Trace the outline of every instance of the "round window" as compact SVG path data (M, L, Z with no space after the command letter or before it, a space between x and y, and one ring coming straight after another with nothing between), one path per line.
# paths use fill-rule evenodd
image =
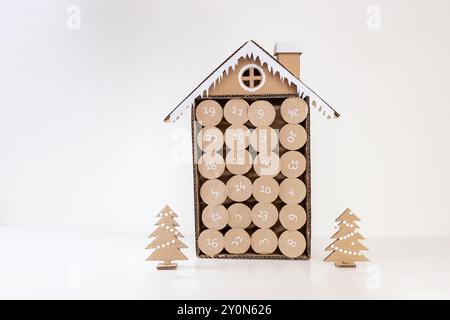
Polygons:
M263 69L259 65L253 64L248 64L241 68L239 75L239 82L242 88L247 91L254 92L260 89L264 85L265 79L265 75Z

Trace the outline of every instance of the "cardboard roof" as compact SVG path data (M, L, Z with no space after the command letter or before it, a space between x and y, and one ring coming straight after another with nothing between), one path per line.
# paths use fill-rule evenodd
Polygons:
M269 53L255 42L251 40L246 42L232 54L221 64L206 78L184 99L168 114L164 120L166 122L174 122L182 116L184 112L194 106L195 100L200 97L208 97L209 87L214 86L222 80L225 74L227 75L230 69L234 70L236 67L240 58L246 58L259 59L262 65L266 64L272 74L278 74L281 80L286 79L289 84L294 84L297 89L298 96L302 98L309 97L310 105L328 119L338 118L341 115L327 103L302 81L297 78Z

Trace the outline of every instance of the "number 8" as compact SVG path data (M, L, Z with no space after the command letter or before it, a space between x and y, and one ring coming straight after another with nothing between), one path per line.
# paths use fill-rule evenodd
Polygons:
M287 244L292 247L295 247L296 246L296 242L290 238L287 240Z

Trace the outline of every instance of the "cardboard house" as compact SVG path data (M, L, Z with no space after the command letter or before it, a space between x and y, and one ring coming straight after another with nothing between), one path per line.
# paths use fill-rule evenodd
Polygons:
M198 257L231 258L292 259L305 260L310 258L311 248L311 211L310 112L319 112L326 119L339 118L338 113L300 79L300 58L302 51L297 43L276 43L273 56L253 41L247 41L222 63L167 115L165 122L174 122L185 113L190 113L192 118L192 134L194 189L194 210L196 237L196 251Z

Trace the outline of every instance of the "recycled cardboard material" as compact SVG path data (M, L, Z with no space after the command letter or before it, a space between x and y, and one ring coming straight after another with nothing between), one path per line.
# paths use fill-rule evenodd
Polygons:
M177 216L169 206L165 206L157 215L158 221L156 222L157 228L150 236L156 238L145 248L154 250L146 260L147 261L164 261L156 266L158 270L169 270L177 268L177 264L171 261L178 260L185 260L189 259L180 251L180 248L188 248L185 244L178 239L181 235L175 227L179 225L174 220Z
M217 230L213 229L205 229L198 237L197 244L200 250L205 254L210 257L212 257L216 255L222 251L224 247L224 241L222 233Z
M242 175L235 175L229 179L226 185L228 197L232 200L238 202L242 202L248 199L252 194L252 184L250 180L246 177Z
M303 52L303 48L301 44L297 42L277 42L274 47L274 54L279 61L295 76L300 79L300 56Z
M267 127L259 127L254 129L251 133L250 142L252 147L257 151L263 154L270 154L278 145L278 141L279 141L277 132L273 128Z
M219 103L213 100L203 100L196 108L196 119L205 127L214 127L221 122L223 113L222 108Z
M305 185L300 179L294 178L286 178L281 182L279 190L279 195L281 200L287 204L296 204L302 202L306 195L307 190Z
M279 187L278 183L274 178L263 176L261 176L254 181L253 186L253 195L256 200L263 203L269 203L274 201L278 197L279 193Z
M203 99L207 97L222 97L226 96L236 98L257 95L261 97L280 96L297 96L308 100L308 105L320 113L327 119L332 119L340 117L339 113L320 97L299 78L299 74L295 74L269 53L255 42L252 40L246 42L232 54L212 72L195 88L164 118L164 122L174 122L178 119L195 105L197 99ZM259 64L262 68L266 78L265 85L255 92L248 93L240 84L238 80L240 71L250 64Z
M219 153L215 152L214 154L208 153L204 153L198 162L198 167L200 174L204 177L208 179L215 179L221 176L225 169L225 161Z
M247 252L240 254L230 254L225 249L213 257L224 258L230 258L234 257L247 258L264 258L277 259L281 258L298 259L302 260L308 258L310 247L309 241L307 247L301 255L297 257L289 257L283 254L278 247L273 253L268 254L258 253L251 248ZM229 226L244 228L250 235L255 231L259 230L255 224L251 221L251 210L258 200L252 195L248 200L244 201L243 205L247 206L247 209L250 213L242 217L249 217L244 225L233 225L233 217L230 208L235 205L232 199L228 197L222 204L228 209L229 215ZM273 124L274 128L280 128L287 123L281 117L279 109L281 104L285 97L281 97L271 102L276 108L276 116ZM258 175L254 170L254 165L245 175L252 181L256 181ZM233 174L226 168L224 174L218 178L226 184ZM280 224L276 223L272 228L278 238L284 230ZM310 220L299 231L304 233L306 239L310 234ZM282 200L275 196L274 204L280 209L284 206ZM197 173L199 181L209 181L199 173L198 165L194 168ZM284 177L279 174L273 179L278 183L283 181ZM300 178L306 185L308 182L306 171ZM231 125L227 123L226 125L219 124L218 128L224 131ZM218 99L223 106L230 98L225 97L222 99ZM209 255L204 254L198 246L199 257L209 257ZM194 125L193 132L197 132L201 127ZM220 230L223 235L226 233L228 226ZM281 156L288 151L284 149L280 149ZM309 116L302 125L306 125L309 120ZM304 148L297 152L304 152L306 149L306 143ZM198 157L198 148L193 157ZM199 204L203 203L200 196L200 200Z
M209 205L221 205L225 200L227 196L227 190L225 184L221 181L217 179L207 180L202 186L200 192L201 197L203 201Z
M292 73L299 78L300 74L300 53L276 53L275 51L275 55L280 62Z
M248 120L248 110L249 106L248 102L243 99L231 99L225 104L224 109L224 118L231 124L237 125L241 125L245 124Z
M211 154L215 151L221 150L223 148L224 140L223 134L218 128L214 127L203 127L199 132L197 136L197 145L201 150Z
M280 235L278 244L279 248L283 254L289 257L294 258L298 257L302 255L306 247L306 240L302 233L298 231L287 230Z
M260 202L255 205L252 209L252 221L257 227L262 228L269 228L275 225L278 219L278 211L275 205L271 203L266 203Z
M258 229L252 234L251 239L251 246L253 250L257 253L262 254L269 254L273 253L276 249L278 245L278 239L276 234L270 229Z
M225 161L227 169L233 174L242 175L248 172L252 168L253 164L253 160L252 156L248 150L230 150L227 154Z
M242 228L251 236L260 229L252 220L251 209L262 200L262 203L272 203L279 211L286 205L279 196L279 184L287 178L280 172L281 162L280 158L289 151L280 145L273 151L281 155L276 154L277 172L273 177L258 174L258 167L255 171L255 160L250 168L247 162L242 174L253 182L252 195L241 203L237 202L228 196L219 204L227 208L229 216L228 225L219 231L223 236L232 228ZM305 170L297 178L303 182L306 187L307 192L301 203L307 211L307 217L303 226L296 230L302 234L306 240L305 248L300 255L290 254L290 256L284 254L278 246L272 253L266 253L261 249L259 254L251 245L245 253L230 253L225 247L225 241L223 250L212 256L216 258L253 258L276 259L296 259L301 260L308 259L310 255L310 191L309 187L310 167L308 162L309 156L309 140L307 140L303 147L295 151L305 156ZM198 165L194 163L194 185L196 192L196 210L201 213L208 204L202 198L201 191L205 183L215 179L207 179L200 174ZM287 97L266 97L265 100L269 100L275 109L276 115L274 120L270 127L278 130L287 124L281 116L280 111L280 105ZM268 199L266 193L260 192L255 197L255 182L260 183L259 177L273 179L275 192L270 191ZM224 173L217 179L225 184L235 175L242 173L240 172L232 173L227 164ZM278 239L285 230L278 218L273 225L268 228L276 234L278 244ZM198 235L208 228L201 220L201 214L196 213L196 231ZM223 132L231 125L224 118L217 128ZM197 243L197 254L201 257L212 257L211 253L205 253ZM204 152L198 148L194 148L194 160L199 158ZM244 150L249 154L264 155L254 150L251 145ZM215 98L223 107L231 97ZM202 128L199 124L194 122L193 127L194 136ZM300 124L309 130L309 113L307 118ZM267 226L260 223L261 228ZM233 150L227 149L227 154ZM239 211L237 215L232 212ZM249 121L244 125L249 126ZM249 129L255 130L250 125ZM250 99L246 98L250 105ZM194 146L198 143L194 140ZM242 205L239 209L238 205Z
M305 172L306 168L306 160L305 156L301 153L297 151L288 151L282 155L280 160L281 164L281 171L284 176L292 178L299 177Z
M285 99L281 105L280 112L282 117L287 123L292 124L298 124L302 122L306 119L308 112L308 105L303 99L296 97Z
M230 227L235 228L240 228L245 229L250 225L252 221L251 210L247 205L240 203L236 203L231 205L228 209L229 214L229 218L228 223Z
M232 150L245 150L248 146L250 142L250 130L243 125L231 125L226 129L225 134L225 142L228 148Z
M259 176L264 177L262 176L269 177L275 177L280 171L280 159L278 155L274 152L269 151L271 152L267 153L262 152L257 155L254 160L254 170Z
M298 230L303 227L306 221L306 217L307 217L305 209L301 206L297 204L288 204L283 207L280 212L279 217L280 222L285 229L290 230Z
M222 205L218 205L220 206L208 206L203 210L202 215L202 221L203 223L207 228L220 230L224 228L228 223L229 217L228 210Z
M242 57L237 60L236 62L235 70L229 70L228 76L223 78L216 86L211 88L208 95L215 96L222 96L226 95L243 96L251 94L248 87L243 84L242 77L244 71L254 64L261 65L260 59L254 59ZM288 94L295 95L297 90L294 85L288 83L287 79L281 80L279 76L273 74L265 64L262 68L265 77L263 86L253 92L261 95L282 94Z
M287 124L281 128L280 133L280 142L286 149L291 150L297 150L301 148L306 143L307 137L307 133L305 129L301 125L295 124Z
M250 105L248 112L248 117L250 122L256 127L265 127L271 125L275 118L275 109L269 101L263 100L257 100Z
M310 109L314 109L328 119L338 118L339 114L299 79L299 70L294 69L300 64L294 61L300 54L286 56L283 51L278 53L279 61L254 42L250 40L238 49L206 78L166 117L165 121L174 122L187 110L191 111L192 121L195 220L197 256L202 257L231 258L294 259L301 260L309 259L311 242L310 147ZM211 228L211 221L203 222L202 214L207 206L216 207L223 206L228 212L228 225L218 230ZM208 151L213 158L216 152L225 158L225 171L207 172L218 168L213 163L212 168L197 162ZM287 213L283 224L278 218L278 211L285 207L287 202L304 207L306 218L296 211ZM263 220L266 215L255 216L252 223L252 209L259 207L274 207L276 214L267 214L267 222ZM240 127L242 132L251 132L256 129L255 137L247 142L247 135L235 135L232 129ZM208 139L198 135L206 126L215 137ZM244 177L250 181L252 192L248 195L248 187L233 191L233 185L248 186L248 181L238 176ZM290 150L298 153L289 157L282 163L281 159ZM259 139L262 129L266 129L271 133L265 138ZM211 100L217 102L223 110L221 115L216 106ZM301 221L295 225L289 218L295 217ZM292 243L296 238L298 246L291 248ZM252 236L260 242L252 244ZM243 184L234 183L241 178ZM287 134L281 135L284 126ZM271 132L280 132L275 137ZM215 241L213 246L211 240L213 235ZM286 67L279 62L284 60Z
M231 228L224 236L224 245L227 252L231 254L242 254L248 251L251 244L251 240L249 235L244 229L238 228Z

